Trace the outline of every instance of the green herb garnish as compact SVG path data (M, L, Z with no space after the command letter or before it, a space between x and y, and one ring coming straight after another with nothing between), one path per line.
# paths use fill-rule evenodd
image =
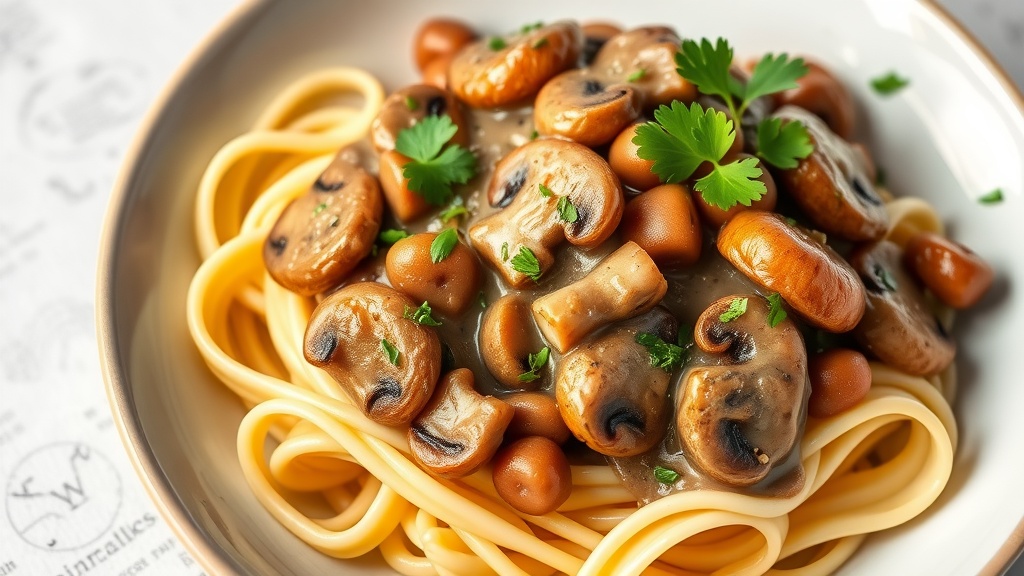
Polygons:
M387 229L380 232L378 236L378 241L384 245L392 245L404 238L408 238L410 234L404 230L396 229Z
M683 364L683 353L684 351L682 347L666 342L656 335L651 333L642 332L636 334L635 341L646 348L649 354L651 365L655 367L661 368L670 373Z
M408 110L415 111L418 107L418 102L411 96L405 96L405 104Z
M397 348L385 339L381 339L381 347L389 361L393 366L398 366L399 362L399 352Z
M560 219L568 223L575 223L579 218L577 209L572 203L568 196L563 196L559 198L556 206Z
M507 45L504 39L500 37L491 37L488 41L488 47L493 51L498 51L504 49Z
M737 319L747 311L748 298L734 298L730 303L728 309L719 316L719 320L724 323L727 323Z
M642 68L639 68L627 77L627 81L633 83L631 82L636 82L642 79L646 76L646 69Z
M433 327L440 326L442 322L439 322L432 317L432 309L428 302L424 301L419 307L415 309L405 306L403 318L411 320L419 324Z
M503 242L500 250L501 256L502 261L504 262L508 261L509 257L509 247L508 242Z
M680 474L673 470L657 465L653 468L654 477L660 484L671 485L678 481Z
M533 43L532 48L534 49L538 49L542 48L548 44L548 39L546 36L539 39Z
M439 206L445 204L453 195L452 185L467 183L476 173L476 159L473 154L458 144L446 145L458 130L448 115L426 117L410 128L401 130L396 140L395 150L411 159L403 168L403 176L409 180L409 189L423 197L428 203Z
M978 202L985 204L996 204L1001 203L1004 199L1003 191L1000 189L996 189L985 195L978 198Z
M524 383L534 381L540 378L539 371L548 361L550 352L549 347L544 347L537 354L530 353L528 356L528 363L530 370L518 376L519 381Z
M540 193L544 197L550 197L553 195L553 191L544 184L539 184L538 188Z
M439 263L450 255L458 243L458 234L456 228L448 228L443 231L431 242L430 251L432 262Z
M757 129L757 155L766 162L780 169L792 169L798 167L798 161L810 155L814 149L807 131L803 124L798 121L788 121L784 123L781 118L766 118L759 123Z
M903 78L893 71L881 76L875 78L871 80L871 85L875 92L881 95L891 95L901 90L909 84L909 79Z
M875 264L874 268L875 276L887 291L894 292L898 290L898 283L889 270L879 264Z
M544 26L542 21L538 21L530 24L524 24L520 29L520 33L525 34L539 29Z
M524 246L520 246L519 251L511 260L512 268L516 271L529 277L537 283L542 274L539 262L532 250Z
M485 308L487 307L487 303L486 298L484 291L481 290L478 295L478 302L481 308Z
M438 215L438 217L442 223L446 223L455 218L466 216L470 214L469 210L465 207L464 202L461 197L456 197L454 201L444 210Z
M783 299L779 293L773 293L766 296L769 304L769 312L767 318L769 326L773 328L775 327L787 318L787 314L783 306Z
M313 215L315 216L319 214L328 207L326 203L320 203L314 208Z

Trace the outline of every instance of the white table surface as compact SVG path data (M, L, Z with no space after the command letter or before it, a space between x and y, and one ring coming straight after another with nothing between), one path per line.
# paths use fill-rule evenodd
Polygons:
M203 573L155 512L126 457L110 415L97 360L93 301L99 232L110 189L123 154L146 108L190 49L235 5L236 0L0 0L0 488L0 576L45 574L80 575L166 574L195 576ZM1018 84L1024 88L1024 0L940 0L986 46ZM1010 576L1024 576L1024 560L1008 572ZM49 517L34 524L24 519Z

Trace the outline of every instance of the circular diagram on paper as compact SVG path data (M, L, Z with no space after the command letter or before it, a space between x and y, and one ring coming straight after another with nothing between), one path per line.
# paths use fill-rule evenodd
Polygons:
M28 544L44 550L72 550L86 545L100 538L112 526L122 503L122 486L120 476L110 460L99 452L82 443L66 442L47 445L31 452L16 465L7 483L5 501L8 518L15 532Z

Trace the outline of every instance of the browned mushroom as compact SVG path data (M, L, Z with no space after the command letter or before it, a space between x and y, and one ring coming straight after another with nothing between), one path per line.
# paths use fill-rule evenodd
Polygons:
M315 309L306 328L303 349L304 357L310 364L322 368L333 377L359 408L372 420L390 426L407 425L430 399L440 373L441 349L439 338L433 329L403 318L405 309L416 305L399 292L382 284L366 282L347 286L325 298Z
M570 497L573 487L571 469L567 458L559 446L546 437L532 436L517 440L500 450L495 456L492 479L495 490L508 505L523 513L531 515L543 515L554 511Z
M409 222L427 213L432 207L422 196L409 188L409 181L404 174L404 166L412 160L394 150L381 153L379 165L380 184L392 214L401 222Z
M717 240L718 251L734 266L753 281L770 291L778 292L787 303L812 325L833 332L846 332L856 326L864 313L865 301L864 288L851 266L830 248L814 238L798 225L788 223L778 214L759 211L743 211L734 216L722 227Z
M699 260L702 244L702 230L690 190L680 184L666 184L651 189L630 200L624 211L620 232L623 240L636 242L659 266L686 267Z
M432 18L422 23L416 32L413 44L413 56L419 70L423 72L431 62L442 58L451 57L463 47L476 38L476 32L464 22L449 18Z
M547 393L534 391L514 392L501 398L516 411L506 431L506 438L517 438L531 436L540 436L548 438L558 444L564 444L571 434L563 420L554 398Z
M499 383L509 389L524 389L535 388L540 379L525 381L519 377L531 370L528 360L530 354L535 353L543 347L531 317L530 304L520 296L508 294L489 306L482 319L479 334L480 352L487 368Z
M957 348L926 303L923 295L902 265L902 252L898 246L888 240L861 247L852 254L850 260L867 289L867 308L863 318L854 331L854 336L866 350L887 364L912 375L931 375L939 372L952 362Z
M535 100L534 122L540 134L561 136L591 147L602 145L609 142L640 115L641 108L638 96L633 87L622 81L611 80L588 69L577 69L562 73L545 84Z
M667 391L671 374L664 369L653 366L647 349L635 341L638 333L654 334L666 342L675 342L679 324L666 309L658 307L641 316L612 327L602 334L582 344L561 359L556 380L556 401L563 420L575 436L597 452L610 456L630 456L646 452L664 437L671 411L667 401Z
M474 374L469 369L460 368L446 374L438 384L431 399L412 423L408 431L411 454L418 463L435 475L448 478L458 478L471 474L490 461L501 444L504 432L512 418L514 410L502 401L492 396L483 396L474 389Z
M587 64L591 63L598 52L608 40L617 35L622 33L622 29L618 25L606 22L589 22L581 24L581 28L584 38L584 45L581 60Z
M910 238L905 247L905 261L908 267L940 301L951 307L959 309L971 307L979 300L992 284L994 277L993 269L979 256L966 247L956 243L940 235L929 232L921 232Z
M356 164L346 160L340 152L307 193L292 201L283 211L267 237L263 250L263 257L268 271L275 281L291 291L307 296L326 290L339 282L372 250L383 216L383 201L377 180Z
M777 106L794 105L809 111L821 118L836 135L847 140L852 139L856 123L856 115L852 97L844 85L825 68L815 62L806 62L808 73L796 81L797 87L772 95Z
M515 256L525 249L536 258L539 270L536 278L543 274L554 264L554 250L565 240L584 248L595 248L613 233L621 218L624 203L621 185L605 160L588 148L576 143L552 139L541 139L526 144L512 151L497 164L488 187L487 196L491 205L506 208L477 222L468 232L473 245L483 259L500 272L511 286L518 288L528 287L535 282L516 265ZM576 214L575 220L567 221L559 209L559 202L571 204Z
M659 303L667 291L667 282L649 255L635 243L629 241L603 260L582 279L535 300L532 306L534 317L543 334L557 351L564 353L574 346L591 332L600 326L639 315L649 310Z
M807 157L800 160L796 168L778 171L779 183L794 199L815 225L827 233L852 241L869 241L881 238L888 229L888 215L883 202L875 190L864 155L830 130L824 122L808 111L788 105L778 110L774 115L785 122L798 121L805 125L815 150Z
M777 188L771 173L759 158L745 153L740 153L733 156L728 155L722 160L723 164L737 160L742 160L748 158L756 158L757 166L761 171L761 176L757 178L765 185L765 192L760 199L754 201L748 206L738 203L725 210L704 200L703 194L697 193L693 195L694 203L702 218L703 222L715 228L719 228L738 212L749 210L774 211L778 199Z
M650 109L662 104L668 104L674 100L691 103L697 96L696 87L680 75L676 69L675 56L680 44L680 39L672 29L659 26L647 26L633 29L609 39L597 54L591 66L592 70L607 77L629 82L639 93L641 106Z
M679 438L690 458L701 470L717 480L735 486L750 486L765 478L774 466L784 461L795 445L804 419L804 408L809 392L807 381L807 357L802 337L793 322L787 318L772 328L768 321L769 306L764 298L755 295L727 297L717 300L703 312L696 322L694 340L696 347L708 355L688 370L681 385L676 412L676 425ZM736 301L746 300L746 311L736 318L724 315Z
M459 98L474 108L491 108L520 103L535 95L548 80L576 63L582 46L582 34L578 25L572 22L558 22L505 37L484 38L463 48L454 58L449 69L449 84Z
M448 256L437 262L432 260L431 247L438 233L419 233L400 240L388 250L386 261L387 276L391 284L417 302L427 301L441 313L450 316L459 315L475 302L482 282L480 265L473 251L461 242L457 242Z
M466 146L469 138L468 131L460 105L453 95L446 90L425 84L418 84L405 87L392 94L385 100L371 126L370 134L372 143L379 153L394 150L399 133L403 130L410 128L426 117L448 115L458 130L449 142Z

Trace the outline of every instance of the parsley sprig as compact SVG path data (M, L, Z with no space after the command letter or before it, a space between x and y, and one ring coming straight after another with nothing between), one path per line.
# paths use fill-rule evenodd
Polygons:
M780 169L792 169L797 167L800 159L805 158L812 153L814 149L807 131L803 124L798 121L789 121L785 122L780 118L766 118L757 125L757 156L766 162Z
M540 267L539 261L531 249L524 246L520 246L519 252L511 258L511 265L514 270L531 278L534 282L538 282L543 272Z
M423 197L428 203L439 206L443 205L450 200L453 195L452 185L467 183L476 174L476 159L473 154L458 144L446 145L456 133L458 129L447 115L439 116L428 115L411 128L403 129L397 137L395 149L412 160L403 167L403 176L409 180L409 189Z
M441 323L432 317L432 309L428 302L424 301L418 308L413 309L406 305L403 314L403 318L411 320L419 324L434 327L440 326Z
M539 370L545 366L549 359L550 351L549 347L543 347L540 351L535 354L532 353L528 354L528 359L529 371L523 373L518 376L518 381L526 383L531 382L540 378Z
M651 365L655 367L661 368L670 373L680 366L681 366L684 360L684 349L680 346L666 342L654 333L639 332L635 337L635 341L646 348L649 354Z
M767 296L767 300L769 304L769 312L767 317L767 321L770 327L774 328L775 327L787 318L787 313L783 307L784 301L779 293L772 293Z
M719 315L719 320L724 323L727 323L736 320L746 312L748 303L748 298L744 297L745 298L735 298L730 301L728 309Z
M680 477L680 474L674 470L663 467L657 464L653 469L653 474L655 478L660 484L671 485L678 481Z

